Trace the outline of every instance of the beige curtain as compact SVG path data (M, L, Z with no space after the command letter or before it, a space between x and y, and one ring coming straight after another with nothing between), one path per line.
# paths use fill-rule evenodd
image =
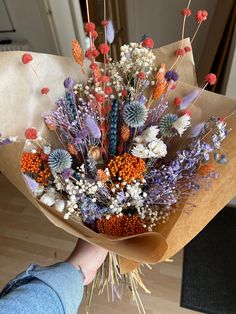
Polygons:
M236 4L235 0L218 0L218 2L212 22L210 28L208 37L201 58L197 72L199 82L203 81L204 77L207 73L212 72L216 74L219 79L216 85L211 88L211 90L220 93L224 93L224 83L227 78L227 74L226 71L228 62L230 62L230 54L231 46L234 41L233 40L234 31L236 23Z

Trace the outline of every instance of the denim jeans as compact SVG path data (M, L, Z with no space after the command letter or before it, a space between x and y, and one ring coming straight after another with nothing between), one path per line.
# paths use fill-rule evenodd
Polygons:
M46 267L41 267L33 264L28 267L27 270L18 275L7 284L0 293L0 314L76 314L77 312L83 296L83 286L84 276L81 270L79 271L67 262L62 262Z

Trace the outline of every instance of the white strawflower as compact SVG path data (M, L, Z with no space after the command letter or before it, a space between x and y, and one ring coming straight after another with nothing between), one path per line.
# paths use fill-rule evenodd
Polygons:
M148 128L144 131L143 132L140 137L135 138L135 141L139 143L147 143L157 140L156 136L158 135L159 131L159 130L157 126L152 126Z
M181 137L183 133L190 127L191 123L190 124L191 117L187 114L184 115L179 118L173 123L172 128L176 129L176 130L179 134Z
M149 154L149 158L161 158L166 156L167 154L167 147L165 143L161 140L160 139L156 139L156 140L151 142L148 144Z
M139 158L144 158L142 159L149 158L149 151L146 147L141 144L136 145L134 148L133 148L131 152L132 154L133 155Z

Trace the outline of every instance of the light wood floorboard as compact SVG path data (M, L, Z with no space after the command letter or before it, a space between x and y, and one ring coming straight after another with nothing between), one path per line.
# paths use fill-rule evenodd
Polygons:
M42 265L47 265L66 258L74 246L76 239L62 230L56 227L51 223L35 208L31 204L1 173L0 176L0 288L18 273L25 269L31 263L36 263ZM198 313L179 307L181 283L182 267L182 251L173 258L173 263L167 262L153 266L153 270L144 269L144 281L149 290L153 293L149 296L140 290L140 294L148 314L177 314ZM91 313L102 314L102 313L113 314L127 313L132 314L138 313L135 305L130 299L130 295L126 292L121 300L114 303L108 303L106 295L98 296L94 296ZM78 313L85 313L85 297Z

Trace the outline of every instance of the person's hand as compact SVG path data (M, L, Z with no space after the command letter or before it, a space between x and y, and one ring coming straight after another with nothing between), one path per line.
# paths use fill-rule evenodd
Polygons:
M96 275L97 270L101 266L105 259L107 255L108 251L103 248L88 243L80 239L79 239L75 247L70 256L66 261L76 268L79 269L80 266L85 276L84 283L84 285L87 285L92 282Z

